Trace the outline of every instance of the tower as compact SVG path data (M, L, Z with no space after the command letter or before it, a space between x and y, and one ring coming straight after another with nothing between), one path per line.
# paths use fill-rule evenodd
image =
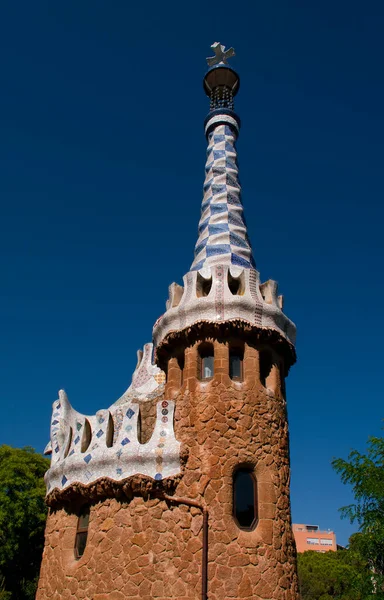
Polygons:
M152 599L230 599L297 600L297 582L294 544L290 520L288 429L284 380L295 359L295 327L282 311L283 300L274 281L260 282L245 224L238 177L236 142L241 122L234 111L234 99L239 89L239 76L226 62L234 53L215 42L203 88L210 99L210 110L204 124L208 144L202 209L193 262L181 285L171 284L165 313L154 323L153 342L140 351L131 386L115 404L91 417L79 414L70 405L63 391L53 406L51 441L46 450L53 458L46 477L49 512L37 600L83 598L95 600Z

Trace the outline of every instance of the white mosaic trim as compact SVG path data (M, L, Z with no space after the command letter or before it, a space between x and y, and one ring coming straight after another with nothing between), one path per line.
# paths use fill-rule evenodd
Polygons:
M167 310L156 322L153 331L154 344L158 346L168 333L181 330L201 321L218 322L235 320L240 319L257 327L275 330L294 345L296 340L296 328L293 322L282 312L283 298L278 295L277 283L271 280L261 284L258 271L251 269L243 269L225 264L204 268L198 272L193 271L184 276L184 289L174 283L169 289L170 294L167 304ZM198 291L201 286L201 277L207 280L213 279L208 296L199 296ZM229 276L239 279L239 294L233 295L229 287Z
M51 440L44 451L51 456L51 465L45 476L47 494L56 489L63 490L75 482L87 485L103 478L120 481L134 475L139 474L158 480L177 475L181 472L180 457L180 443L176 440L173 427L174 403L163 398L165 375L159 368L152 364L153 344L147 344L139 355L139 362L134 374L132 383L125 394L108 409L99 410L94 416L83 415L72 408L64 391L59 391L59 399L54 402L51 423ZM150 398L159 397L155 427L150 440L142 445L138 439L139 404L135 402L133 398L144 400Z
M221 124L225 122L234 127L237 132L239 132L239 127L238 122L234 118L229 115L223 114L219 114L221 115L216 115L209 119L205 127L205 133L215 124Z
M238 177L237 154L235 145L236 135L234 131L230 126L219 123L209 135L205 171L204 193L198 230L199 235L195 248L194 260L191 267L191 271L200 270L208 266L223 264L235 265L245 268L255 267L252 252L243 215L243 207L241 201L241 189Z
M143 351L138 351L138 362L132 377L132 383L120 398L116 401L115 405L122 404L132 399L141 400L148 400L153 399L162 395L164 391L166 376L164 372L152 362L153 358L153 343L147 343L144 347Z

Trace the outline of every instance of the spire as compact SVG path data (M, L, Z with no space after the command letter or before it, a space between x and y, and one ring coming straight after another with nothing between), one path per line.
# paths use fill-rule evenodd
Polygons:
M201 270L207 267L219 264L234 265L245 268L255 267L246 227L241 200L241 189L238 176L236 141L241 123L234 110L234 97L238 92L240 81L236 72L227 65L227 59L235 55L233 48L227 49L217 41L211 46L216 56L207 58L209 69L204 79L204 89L210 100L210 111L205 121L205 130L208 142L203 199L198 232L199 236L195 248L194 260L191 267L191 271Z
M199 336L229 335L230 331L240 331L242 336L250 335L255 339L264 339L267 343L282 344L289 365L295 361L295 345L296 327L283 312L283 297L279 295L277 283L271 279L262 283L254 262L241 202L241 190L238 174L236 142L241 122L234 110L234 99L239 89L240 81L239 76L226 62L235 54L233 48L227 49L217 41L211 46L215 55L207 59L209 68L203 82L205 93L210 99L210 111L205 120L205 131L208 143L204 192L194 259L189 272L183 276L183 286L176 283L171 283L165 313L158 318L152 330L157 359L166 363L169 348L174 345L193 344Z

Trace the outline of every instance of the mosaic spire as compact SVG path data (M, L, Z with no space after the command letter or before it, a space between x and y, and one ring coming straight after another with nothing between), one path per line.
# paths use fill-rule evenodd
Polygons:
M198 232L199 236L195 248L194 260L190 271L200 270L206 267L219 264L234 265L245 268L255 268L251 246L248 238L241 200L241 189L238 176L236 141L240 125L240 121L234 110L234 97L238 91L240 81L236 72L227 65L227 59L235 55L233 48L226 50L218 41L211 46L216 56L207 58L209 69L204 79L204 89L210 100L210 111L205 121L205 128L208 144L205 171L204 193Z

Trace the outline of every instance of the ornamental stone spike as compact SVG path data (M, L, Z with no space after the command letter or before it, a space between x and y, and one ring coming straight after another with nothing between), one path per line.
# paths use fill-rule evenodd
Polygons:
M214 51L215 55L214 57L208 57L206 58L208 66L211 68L219 64L227 64L227 59L231 58L231 57L235 56L235 52L233 46L226 51L224 45L220 44L220 42L214 42L211 46L212 50Z

